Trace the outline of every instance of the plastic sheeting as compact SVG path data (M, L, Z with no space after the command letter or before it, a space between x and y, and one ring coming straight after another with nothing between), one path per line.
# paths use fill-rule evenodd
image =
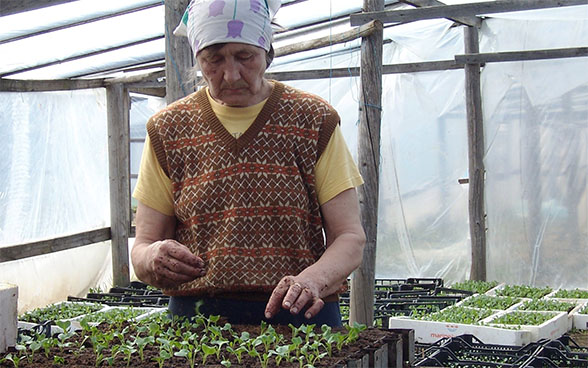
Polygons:
M53 238L110 226L106 100L104 89L66 92L36 93L0 93L0 133L6 143L0 147L2 157L0 183L0 247ZM65 299L69 296L83 296L91 287L106 290L112 286L112 267L110 241L69 250L0 264L0 280L19 285L19 312ZM163 99L133 95L131 100L130 127L132 139L145 139L145 121L165 104ZM143 143L131 142L131 173L137 174Z
M556 287L575 287L588 288L588 84L588 58L583 58L492 64L486 66L483 73L484 114L486 143L488 248L489 278ZM503 51L521 49L542 49L566 47L580 47L588 45L588 5L552 11L535 11L530 19L522 19L520 14L505 15L501 18L486 20L482 35L489 41L482 45L483 50Z
M0 168L0 247L69 235L109 226L109 203L107 135L105 93L102 89L85 91L38 93L0 93L0 134L4 142L0 147L1 162ZM97 284L106 266L109 249L108 243L104 243L0 264L0 279L19 286L19 311L59 300L63 300L69 295L77 295Z

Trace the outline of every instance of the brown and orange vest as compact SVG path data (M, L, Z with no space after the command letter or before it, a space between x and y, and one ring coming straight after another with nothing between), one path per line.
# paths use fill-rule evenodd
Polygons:
M210 296L248 292L269 294L283 276L297 274L318 260L325 248L321 215L314 181L314 167L339 121L336 111L325 101L318 97L274 81L273 91L253 124L238 138L234 138L223 126L213 112L204 89L174 103L152 117L146 127L160 165L172 181L175 213L178 221L175 238L206 262L206 276L165 292L171 295Z

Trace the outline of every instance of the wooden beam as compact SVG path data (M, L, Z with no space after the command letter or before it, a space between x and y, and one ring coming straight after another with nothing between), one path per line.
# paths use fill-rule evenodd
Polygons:
M282 81L293 80L304 80L330 78L355 77L360 76L360 68L356 67L350 68L320 69L310 70L279 72L270 72L265 74L266 78ZM464 68L463 64L458 63L453 60L438 61L398 64L382 65L382 74L395 74L421 72L452 70Z
M129 87L128 89L130 93L131 92L145 95L163 98L166 96L166 92L165 87L158 88L140 87Z
M165 77L165 71L157 71L153 72L120 77L113 78L109 78L104 80L104 85L106 86L119 84L123 84L127 86L135 84L154 82L158 83L160 87L161 86L165 86L163 80Z
M186 37L173 36L173 31L180 22L185 10L189 4L189 0L167 0L165 3L165 34L166 96L166 100L168 104L186 96L195 91L195 84L189 81L190 77L189 72L194 64L194 60L191 48Z
M486 219L484 203L485 188L484 143L482 104L481 97L480 64L465 64L465 73L466 103L468 142L469 184L469 216L471 247L471 264L470 279L486 281ZM475 54L479 52L478 30L474 27L464 27L464 40L466 53Z
M0 263L22 259L51 253L71 249L78 247L110 240L111 236L110 228L103 228L95 230L52 239L16 245L8 246L0 248Z
M461 24L469 26L474 26L478 28L482 25L482 19L478 17L472 16L456 16L458 17L448 18L448 19ZM448 5L440 1L436 0L399 0L400 2L414 6L420 8L424 7L439 6L443 6Z
M375 22L371 22L358 27L335 35L323 37L311 40L300 42L275 49L275 57L283 56L305 51L316 49L332 45L351 41L363 37L369 36L376 28Z
M582 5L586 5L586 0L529 0L525 1L517 0L498 0L482 2L440 6L412 9L369 12L350 15L350 22L352 26L359 26L374 20L380 20L383 24L392 23L409 22L426 19L449 18L475 16L498 13L539 9Z
M2 0L0 3L0 16L4 16L33 10L40 9L45 7L57 5L70 2L76 0Z
M380 159L380 133L381 117L383 33L382 23L376 22L378 29L362 39L361 52L361 90L359 110L358 143L358 158L359 170L364 180L364 184L358 188L362 225L366 235L366 244L364 249L362 265L353 273L351 280L350 309L350 323L358 322L372 327L374 320L374 291L378 212L379 175ZM369 11L378 11L384 9L384 0L364 0L364 10Z
M130 101L128 93L123 84L112 84L106 87L107 107L109 162L110 204L112 251L113 281L114 286L127 286L130 282L128 242L130 229L130 213L131 209L130 202L130 154L129 150L130 144L129 119Z
M37 92L52 91L73 90L99 88L104 87L104 79L73 80L69 79L55 80L25 80L0 78L0 91L5 92Z
M577 48L569 48L553 49L507 52L485 53L472 54L456 55L455 58L456 63L463 64L481 64L489 62L508 62L517 61L540 60L563 58L584 57L588 56L588 47L579 47Z

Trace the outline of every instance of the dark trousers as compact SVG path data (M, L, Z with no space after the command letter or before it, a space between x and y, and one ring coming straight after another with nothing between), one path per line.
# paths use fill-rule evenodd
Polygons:
M292 324L297 327L303 324L315 324L318 326L325 324L332 327L342 327L341 315L338 301L327 302L318 314L314 317L310 319L304 318L304 309L296 315L292 315L289 311L283 309L271 319L266 319L264 314L267 302L263 301L249 301L219 298L208 298L172 296L170 299L168 309L172 315L191 317L195 316L197 303L202 300L202 304L199 308L200 313L207 316L212 315L219 315L226 318L228 323L235 324L260 324L262 320L274 325L285 325Z

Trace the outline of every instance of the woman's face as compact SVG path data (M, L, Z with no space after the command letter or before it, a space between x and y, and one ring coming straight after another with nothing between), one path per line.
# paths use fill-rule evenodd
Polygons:
M251 45L239 43L226 43L207 47L197 53L197 58L203 77L207 83L211 96L218 102L225 105L237 107L244 107L256 104L268 97L271 90L270 84L263 78L266 68L266 53L264 49Z

